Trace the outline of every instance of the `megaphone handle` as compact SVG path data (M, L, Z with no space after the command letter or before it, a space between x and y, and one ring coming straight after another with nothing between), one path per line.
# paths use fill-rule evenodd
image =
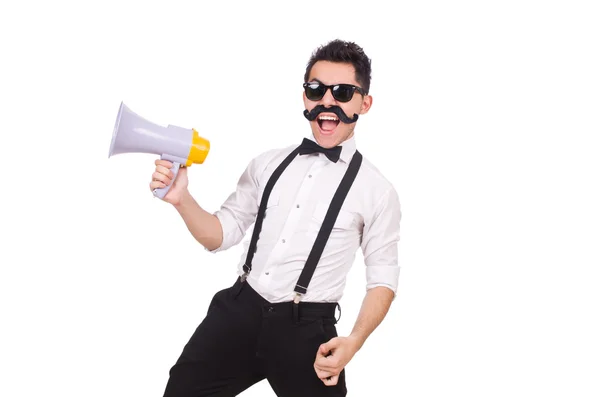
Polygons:
M158 198L163 199L173 184L178 174L181 165L183 161L175 156L166 155L162 155L160 159L171 161L173 165L172 166L171 170L173 174L173 182L163 188L157 188L153 190L153 194Z
M172 183L168 185L163 188L157 188L153 190L154 195L159 198L163 199L165 195L166 195L173 184L173 182ZM172 167L171 170L172 171L174 175L173 180L174 181L177 176L180 167L180 163L174 162Z

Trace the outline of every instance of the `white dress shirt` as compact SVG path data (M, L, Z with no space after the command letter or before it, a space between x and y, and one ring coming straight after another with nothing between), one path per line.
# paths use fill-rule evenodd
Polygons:
M267 300L273 303L292 300L295 294L294 289L327 211L328 207L356 149L355 137L341 143L342 149L339 162L333 163L321 153L296 156L276 182L270 196L247 282ZM345 200L306 293L300 300L318 302L338 302L343 294L347 274L354 262L356 251L360 246L364 257L366 273L366 289L384 285L396 294L399 274L398 247L401 213L398 195L391 183L363 156L361 167ZM266 183L273 171L299 143L288 147L266 151L252 160L240 178L236 189L215 213L223 227L223 240L220 247L210 252L219 252L240 243L247 235L238 267L238 274L242 275L252 231L247 231L254 223Z

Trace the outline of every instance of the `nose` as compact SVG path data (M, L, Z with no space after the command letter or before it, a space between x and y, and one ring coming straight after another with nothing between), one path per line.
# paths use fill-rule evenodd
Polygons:
M329 106L336 105L336 101L337 102L333 96L331 89L330 87L325 93L321 101L322 104L327 107Z

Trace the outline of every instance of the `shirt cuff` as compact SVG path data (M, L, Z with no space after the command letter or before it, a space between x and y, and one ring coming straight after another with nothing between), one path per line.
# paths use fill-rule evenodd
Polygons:
M222 231L222 241L220 246L212 250L205 247L205 250L210 253L217 253L226 250L232 246L231 238L227 238L231 235L231 230L238 226L233 219L225 214L223 210L218 210L212 214L217 217L221 225Z
M366 281L367 279L366 287L367 291L373 288L380 286L386 287L394 293L394 298L396 297L397 293L398 284L400 269L399 265L372 265L366 267Z

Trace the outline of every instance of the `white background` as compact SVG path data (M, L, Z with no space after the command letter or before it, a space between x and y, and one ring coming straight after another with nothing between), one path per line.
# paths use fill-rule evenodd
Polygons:
M396 3L335 1L273 2L137 2L13 1L0 5L0 122L2 161L0 310L0 396L122 397L162 396L169 369L202 317L214 292L233 283L240 247L213 256L194 241L174 209L152 196L148 188L155 155L136 154L107 157L116 112L121 101L152 122L197 128L213 145L206 163L190 168L191 192L206 209L215 210L232 190L248 161L263 150L300 141L310 128L302 115L301 86L305 65L313 49L333 38L357 41L373 60L373 110L359 121L356 131L359 148L397 187L403 207L400 292L385 320L347 367L349 396L600 396L600 194L599 189L600 15L593 1L417 1ZM349 333L364 295L364 272L360 254L348 281L339 332ZM243 396L272 396L264 381L245 392Z

